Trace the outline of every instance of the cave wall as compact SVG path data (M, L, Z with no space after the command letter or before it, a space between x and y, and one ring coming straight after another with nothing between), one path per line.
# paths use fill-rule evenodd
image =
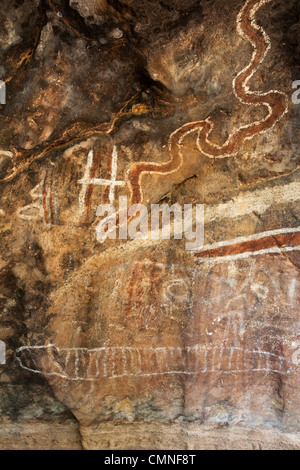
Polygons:
M6 347L0 365L0 449L300 449L300 383L299 250L300 242L299 211L300 188L299 169L300 108L291 84L300 78L299 0L129 0L2 0L0 42L0 77L6 100L0 107L0 339ZM151 204L181 205L204 207L204 245L188 251L185 239L145 237L98 240L100 218L96 208L101 204L112 204L121 217L120 197L126 197L128 204L151 209Z

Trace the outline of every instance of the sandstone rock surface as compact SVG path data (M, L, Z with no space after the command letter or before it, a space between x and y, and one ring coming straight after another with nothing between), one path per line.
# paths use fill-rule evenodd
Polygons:
M299 295L300 276L299 169L300 106L292 102L292 83L299 79L299 2L295 0L134 0L2 0L0 42L0 78L6 86L6 104L0 104L0 339L5 345L5 364L0 362L0 449L300 449L300 318ZM121 217L120 197L126 197L128 204L142 204L150 211L152 204L204 205L204 245L192 251L186 250L186 239L97 239L100 218L96 213L99 204L112 204Z

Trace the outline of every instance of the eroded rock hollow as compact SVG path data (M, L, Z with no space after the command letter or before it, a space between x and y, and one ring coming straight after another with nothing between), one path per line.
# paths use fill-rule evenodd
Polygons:
M300 3L296 0L2 0L0 40L0 235L0 449L300 449L300 321L299 298L300 272L299 180L300 94ZM164 210L160 225L154 226L155 210Z

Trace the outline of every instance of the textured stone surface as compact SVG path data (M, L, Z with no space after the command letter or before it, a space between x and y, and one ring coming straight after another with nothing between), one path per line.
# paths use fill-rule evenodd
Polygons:
M6 344L6 364L0 365L0 448L171 449L249 449L300 449L300 351L299 270L300 266L299 189L299 105L292 104L292 82L299 79L299 2L295 0L235 0L231 2L196 0L82 0L6 1L0 15L3 28L0 33L0 78L6 83L7 103L0 106L0 222L1 244L0 271L0 340ZM98 204L113 202L118 210L118 196L127 196L129 203L205 204L205 246L196 252L187 252L184 240L107 240L101 244L96 238ZM115 178L117 187L101 181Z

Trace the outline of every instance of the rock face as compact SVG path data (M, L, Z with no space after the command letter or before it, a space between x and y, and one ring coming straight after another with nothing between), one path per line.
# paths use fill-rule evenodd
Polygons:
M299 79L299 2L295 0L163 0L37 0L3 1L0 77L6 90L6 104L0 104L0 220L1 242L0 273L0 449L300 449L300 329L299 118L300 106L293 97L292 83ZM204 245L185 230L182 239L151 232L147 214L155 203L187 211L195 222L204 209ZM116 237L113 228L114 215L104 218L104 210L115 209ZM125 199L143 218L124 210ZM125 234L125 214L131 229Z

